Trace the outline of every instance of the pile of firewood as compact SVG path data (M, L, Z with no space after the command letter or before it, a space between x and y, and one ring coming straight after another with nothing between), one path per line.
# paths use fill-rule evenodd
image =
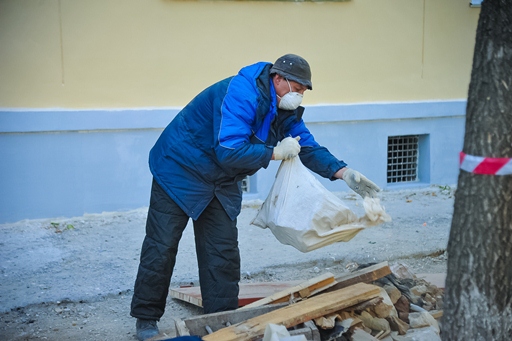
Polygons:
M440 340L439 335L440 331L438 319L442 316L443 298L443 290L423 279L418 278L412 274L403 266L395 266L393 272L371 283L382 288L379 296L326 317L322 317L314 320L322 335L321 340L334 340L338 341L353 340L422 340L429 341Z
M440 329L438 320L442 316L443 290L423 279L419 278L412 274L403 266L394 266L392 271L387 262L361 267L350 273L335 278L332 274L328 273L258 300L232 312L209 314L186 320L176 320L176 328L178 336L189 335L199 335L204 341L261 340L264 336L266 327L270 325L286 326L291 335L303 334L302 340L311 341L373 341L377 340L392 341L433 341L440 340Z

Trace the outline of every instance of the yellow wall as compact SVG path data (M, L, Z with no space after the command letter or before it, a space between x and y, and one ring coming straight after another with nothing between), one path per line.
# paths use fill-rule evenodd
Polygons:
M404 101L466 98L470 76L475 34L479 10L468 6L468 0L356 0L334 3L248 1L76 0L0 0L0 108L109 108L176 107L183 106L198 92L211 83L236 73L242 66L262 60L273 62L279 56L288 52L300 54L308 60L312 67L314 90L305 96L305 105L389 101Z

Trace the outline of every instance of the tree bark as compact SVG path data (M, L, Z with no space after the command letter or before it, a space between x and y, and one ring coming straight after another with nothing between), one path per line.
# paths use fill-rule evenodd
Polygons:
M441 335L443 340L512 340L512 175L480 175L460 170L454 206L454 212L448 245L448 265L445 296L445 304ZM512 158L512 0L485 0L482 4L477 30L472 72L469 88L463 151L468 155L502 158Z

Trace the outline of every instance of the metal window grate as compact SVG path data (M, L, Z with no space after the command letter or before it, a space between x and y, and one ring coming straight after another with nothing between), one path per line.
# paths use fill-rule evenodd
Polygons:
M241 184L242 192L247 193L251 192L250 191L250 183L249 176L246 176L245 178L241 180Z
M418 147L419 135L408 135L406 136L392 136L388 137L388 153L387 176L387 183L408 182L417 181L418 157Z

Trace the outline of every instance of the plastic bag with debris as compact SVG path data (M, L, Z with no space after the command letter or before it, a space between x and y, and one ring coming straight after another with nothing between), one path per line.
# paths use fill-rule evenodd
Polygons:
M351 210L337 197L325 188L302 163L299 158L296 157L290 160L282 162L270 192L252 223L262 228L270 228L277 239L283 244L290 245L303 252L308 252L336 242L348 241L364 228L377 225L383 222L392 220L381 205L378 198L365 198L363 202L365 213L364 217L359 217Z

